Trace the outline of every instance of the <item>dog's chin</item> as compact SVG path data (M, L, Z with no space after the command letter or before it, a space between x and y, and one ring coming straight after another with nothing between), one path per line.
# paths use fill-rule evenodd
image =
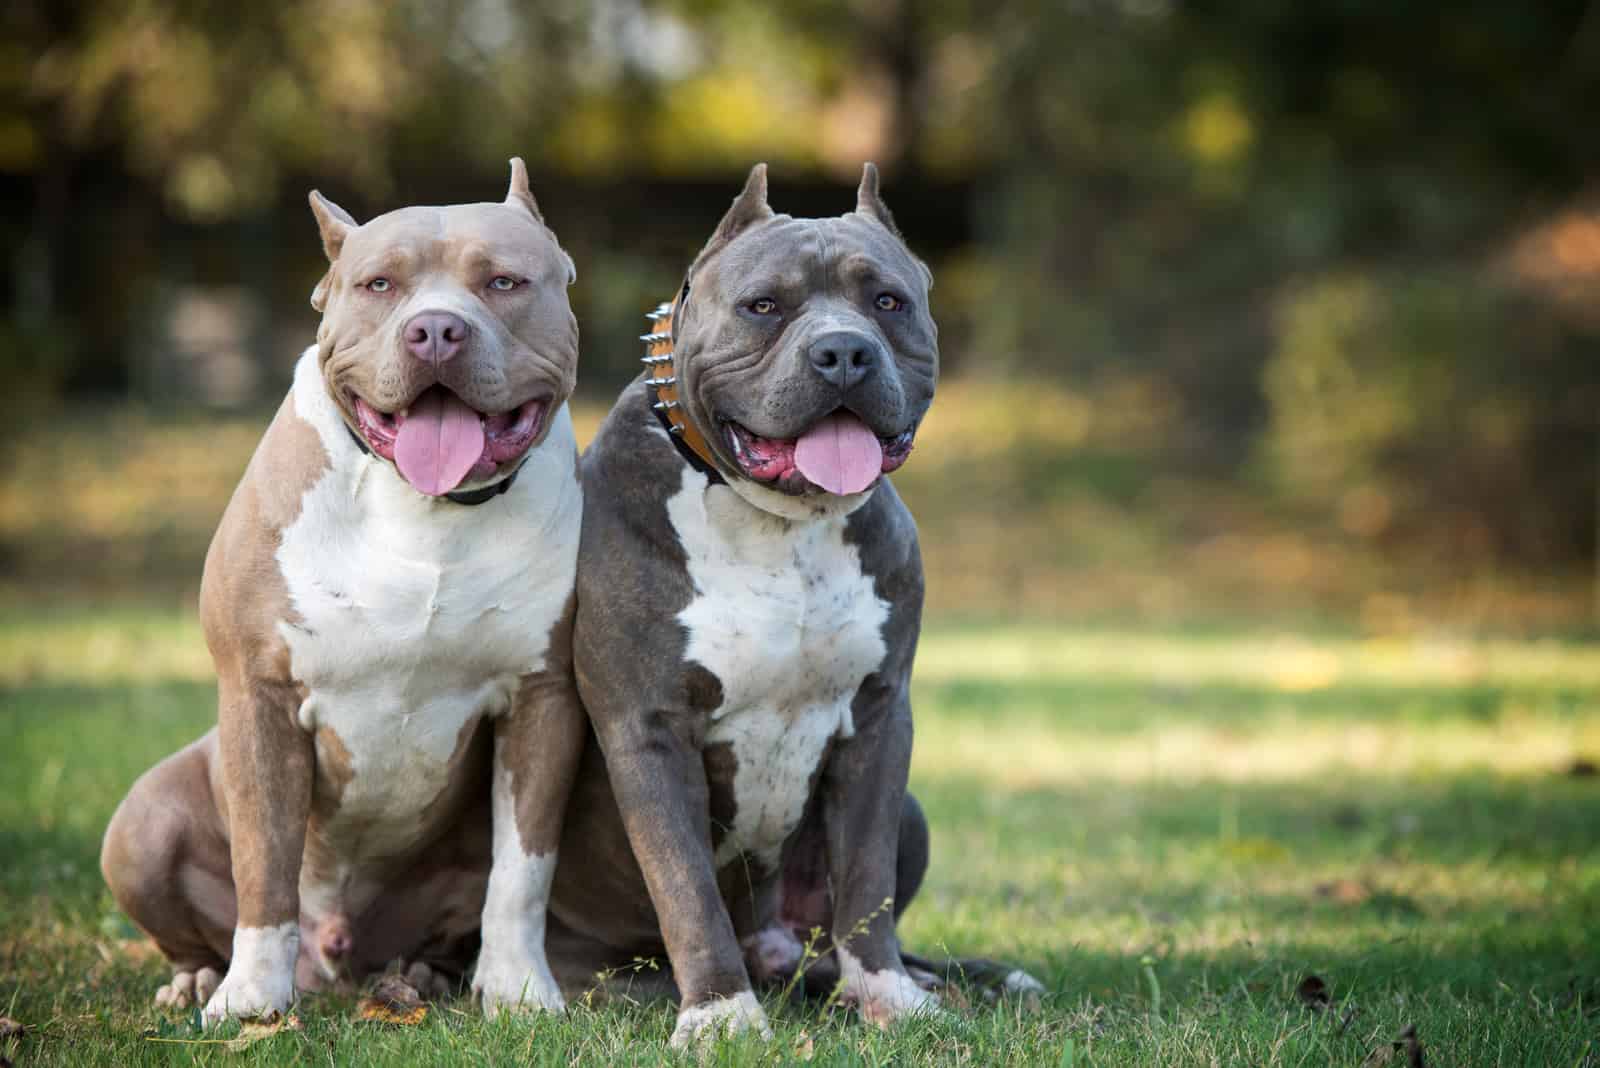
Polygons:
M736 420L719 416L716 420L720 444L734 462L738 474L752 482L787 496L855 496L869 491L883 474L889 474L904 464L912 450L917 427L915 423L894 435L873 435L858 417L842 408L825 415L794 437L761 436ZM877 455L862 455L858 447L849 472L842 476L834 463L820 464L810 458L811 449L802 447L802 441L830 419L851 426L858 444L869 439L876 441Z
M382 410L354 391L346 391L345 402L347 417L353 415L353 429L374 455L397 464L397 452L404 429L415 408L431 399L436 404L443 400L476 416L482 444L470 468L453 489L486 483L509 472L540 439L547 423L550 400L548 396L534 397L508 410L491 413L472 407L445 386L436 384L421 392L407 404L390 411ZM442 397L429 398L437 390Z

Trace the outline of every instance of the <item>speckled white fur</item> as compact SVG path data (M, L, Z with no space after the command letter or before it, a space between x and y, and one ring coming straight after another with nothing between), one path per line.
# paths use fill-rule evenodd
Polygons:
M753 1028L764 1038L770 1040L773 1036L766 1014L752 992L744 991L729 997L720 997L680 1011L670 1043L672 1048L682 1049L693 1043L708 1041L723 1036L732 1036Z
M523 1007L562 1013L566 1004L549 967L545 951L546 910L556 865L556 854L525 853L515 820L512 772L502 761L502 741L496 740L492 798L494 827L493 862L483 914L483 941L473 983L473 992L481 998L485 1013L492 1018L503 1009Z
M293 390L294 412L317 430L330 467L304 495L300 517L284 531L276 556L299 621L278 624L291 653L291 673L308 689L297 718L306 731L328 727L348 755L352 774L333 817L319 827L319 849L338 863L320 879L304 870L300 887L302 915L312 922L333 912L358 916L382 889L378 872L415 852L423 833L422 818L446 785L449 761L468 722L506 711L523 675L543 669L550 635L573 589L581 511L571 419L564 404L508 492L472 508L419 494L389 464L356 448L321 376L313 348L297 364ZM318 760L328 758L319 736Z
M705 476L685 466L681 489L667 502L668 515L683 547L696 596L677 618L689 635L685 656L709 669L722 683L723 701L713 714L705 744L730 743L736 759L734 823L719 845L715 860L721 866L744 852L774 870L783 843L800 822L816 770L831 739L853 735L852 701L864 678L879 667L887 649L881 632L890 610L862 569L857 548L844 540L845 514L794 522L754 506L725 486L709 486Z
M202 1021L208 1027L226 1018L254 1018L286 1013L294 997L294 969L299 947L299 925L293 921L265 928L240 926L235 929L231 962L226 975L204 1008Z
M838 952L843 988L842 999L856 1002L866 1018L883 1028L908 1015L938 1012L939 1000L936 995L922 988L903 970L886 969L875 971L866 970L861 961L844 946L838 946Z

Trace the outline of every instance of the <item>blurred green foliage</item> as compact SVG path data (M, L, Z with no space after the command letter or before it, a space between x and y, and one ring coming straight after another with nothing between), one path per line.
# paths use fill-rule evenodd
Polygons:
M355 0L239 5L176 0L16 0L0 12L0 277L9 298L0 322L7 423L34 434L53 403L112 398L178 408L267 404L314 326L305 298L321 269L303 192L316 184L362 217L404 203L495 196L509 155L526 155L547 214L578 262L585 388L602 400L632 374L639 311L667 295L753 160L774 163L774 204L799 215L841 211L862 158L878 160L908 240L934 264L946 369L954 376L1055 380L1103 419L1142 428L1109 463L1061 464L1055 478L1126 506L1172 476L1229 485L1366 544L1442 548L1468 565L1570 566L1593 555L1600 370L1600 218L1591 183L1600 169L1600 9L1582 1L1442 4L1017 0L803 0L779 6L740 0L572 0L551 4Z

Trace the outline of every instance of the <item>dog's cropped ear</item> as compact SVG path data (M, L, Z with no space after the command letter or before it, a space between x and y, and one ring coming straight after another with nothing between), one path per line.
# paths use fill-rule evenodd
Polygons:
M767 201L767 164L759 163L752 167L744 187L719 223L707 247L724 244L752 225L772 217L773 213Z
M752 167L745 185L719 223L712 236L691 264L686 280L693 277L702 263L749 227L773 217L773 213L767 201L767 164L759 163Z
M514 157L510 161L511 175L509 187L505 200L506 205L523 207L540 223L544 222L542 214L530 189L527 171L523 158Z
M879 188L879 173L874 163L866 161L857 193L856 212L875 219L897 237L901 236L890 211L880 195Z
M312 190L309 195L310 206L317 221L325 253L330 263L336 260L348 234L359 225L346 211L326 198L316 190Z
M311 297L311 305L319 312L324 310L328 294L334 278L334 265L349 233L358 226L352 216L314 189L309 195L310 206L317 221L325 253L331 266L316 286Z

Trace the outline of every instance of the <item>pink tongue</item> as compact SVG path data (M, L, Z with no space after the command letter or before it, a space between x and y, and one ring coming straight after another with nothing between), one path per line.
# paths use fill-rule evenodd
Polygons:
M403 477L420 492L435 496L450 492L464 480L484 451L485 438L480 415L442 387L431 387L414 402L406 419L400 424L395 446L395 461Z
M853 414L837 412L824 418L797 440L794 455L796 467L811 482L834 494L851 494L861 492L871 485L882 471L882 448L876 436Z

